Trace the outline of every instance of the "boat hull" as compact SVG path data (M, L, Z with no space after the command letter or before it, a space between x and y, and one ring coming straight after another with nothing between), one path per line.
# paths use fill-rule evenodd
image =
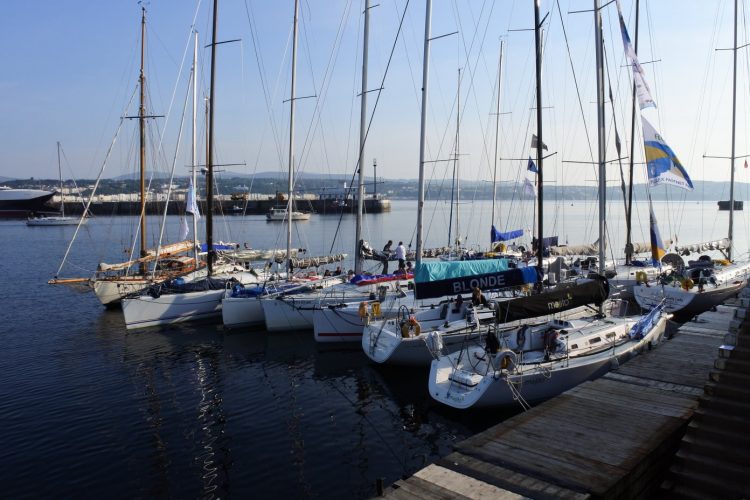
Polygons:
M640 307L649 310L657 305L665 299L665 310L676 315L678 319L688 319L721 304L726 300L739 292L745 285L744 280L736 283L729 283L713 288L706 288L704 292L688 291L681 288L669 286L655 286L647 287L643 285L634 288L635 298Z
M264 326L265 318L260 298L235 297L231 297L231 292L227 292L227 296L222 299L222 320L225 328L256 327Z
M452 407L460 409L490 407L511 407L522 403L534 404L558 395L582 383L599 377L636 355L648 345L656 345L662 338L669 318L669 314L662 314L643 338L639 340L631 340L621 345L592 354L546 362L524 365L520 372L489 369L483 376L472 372L465 379L471 378L474 385L464 385L450 380L457 370L451 357L445 356L432 362L429 383L430 396L438 401ZM470 349L464 355L472 357L485 356L484 349L478 346ZM634 325L635 320L627 324L628 329Z
M216 319L221 316L222 300L225 290L208 290L196 292L168 294L164 294L158 297L153 297L149 295L143 295L132 298L126 298L121 301L127 329L136 329L192 321Z
M143 278L134 277L130 279L123 278L119 279L101 279L92 281L92 286L97 297L100 301L102 305L109 307L116 306L125 296L139 292L143 290L154 282L152 280Z
M65 226L78 225L81 219L72 217L41 217L37 218L31 218L26 221L26 225L34 227L57 226ZM88 220L84 218L81 223L85 224Z

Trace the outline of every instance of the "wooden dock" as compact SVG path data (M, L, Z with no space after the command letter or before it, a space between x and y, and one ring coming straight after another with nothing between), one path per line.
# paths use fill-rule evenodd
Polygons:
M451 454L387 488L383 495L393 498L570 498L628 498L647 497L655 492L669 466L697 406L727 332L738 327L746 310L731 306L720 306L717 311L704 313L695 321L682 325L673 336L655 349L644 353L599 379L585 383L563 394L459 443Z

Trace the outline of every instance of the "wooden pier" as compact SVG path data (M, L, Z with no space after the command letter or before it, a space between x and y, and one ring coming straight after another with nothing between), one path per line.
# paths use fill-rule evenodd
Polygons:
M567 498L636 498L654 495L672 462L690 421L697 409L717 357L725 357L728 350L723 344L732 342L731 331L738 332L750 300L742 299L743 308L721 305L717 311L704 313L697 320L682 325L673 336L654 349L643 353L602 378L583 384L458 444L453 453L386 489L383 495L392 498Z

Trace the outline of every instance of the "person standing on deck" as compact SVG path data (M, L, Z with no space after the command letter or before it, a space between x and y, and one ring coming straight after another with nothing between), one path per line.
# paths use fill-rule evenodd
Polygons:
M406 250L404 246L402 241L400 241L396 249L395 254L395 255L399 262L399 269L405 269L405 264Z
M388 274L388 268L390 256L392 251L391 249L393 241L389 240L383 248L383 253L385 257L385 259L383 262L383 267L382 274Z

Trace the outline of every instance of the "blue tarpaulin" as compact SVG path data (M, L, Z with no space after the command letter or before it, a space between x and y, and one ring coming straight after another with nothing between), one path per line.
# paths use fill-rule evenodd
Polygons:
M431 263L424 263L418 264L415 273L415 294L417 299L423 299L469 293L475 287L485 290L499 289L537 282L537 270L533 267L508 269L508 259L491 259L493 260Z

